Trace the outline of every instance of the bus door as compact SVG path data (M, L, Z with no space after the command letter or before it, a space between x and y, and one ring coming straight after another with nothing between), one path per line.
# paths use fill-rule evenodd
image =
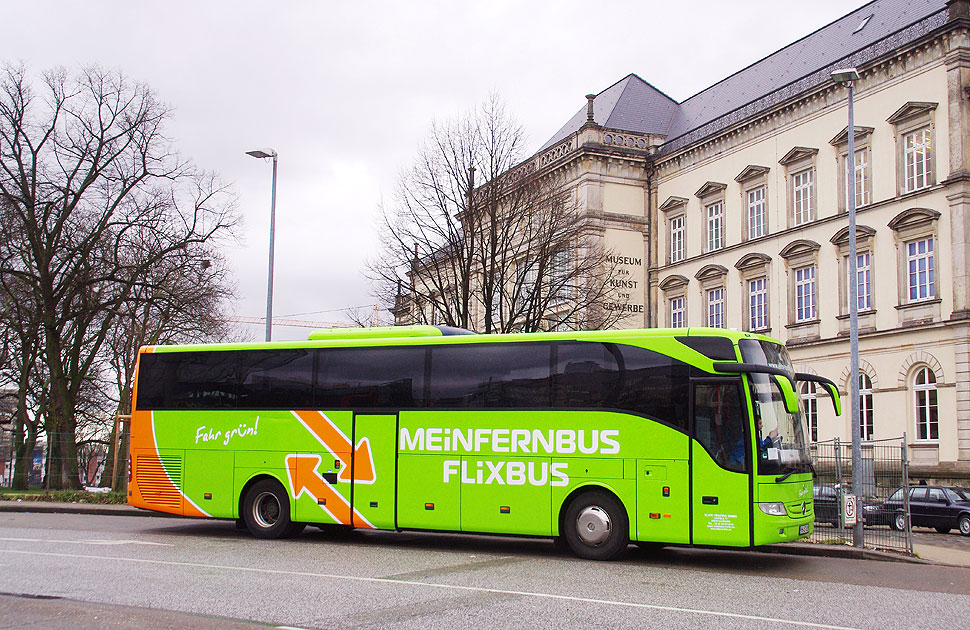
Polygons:
M358 527L372 526L379 529L396 529L395 493L396 483L396 440L398 415L394 414L371 415L367 414L356 414L354 418L353 436L354 452L351 463L353 482L352 496L353 512L353 526Z
M691 522L692 544L703 545L750 546L750 454L751 450L745 399L739 378L729 379L691 379Z

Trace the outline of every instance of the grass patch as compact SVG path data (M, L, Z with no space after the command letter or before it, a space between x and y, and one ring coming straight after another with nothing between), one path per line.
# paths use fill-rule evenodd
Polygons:
M103 504L126 504L126 495L122 492L94 493L85 491L57 490L47 490L41 489L35 490L17 491L5 489L0 491L0 501L28 501Z

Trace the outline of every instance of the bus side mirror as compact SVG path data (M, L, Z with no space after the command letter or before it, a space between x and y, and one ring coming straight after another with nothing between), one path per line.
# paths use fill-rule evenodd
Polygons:
M789 414L797 414L799 411L798 399L791 381L786 377L775 374L772 377L778 385L782 393L786 410Z
M841 416L841 404L840 395L836 386L832 383L822 383L831 398L836 416Z
M817 383L822 385L832 400L836 416L841 416L841 401L839 392L835 383L829 379L812 374L800 373L795 373L795 381L807 381Z

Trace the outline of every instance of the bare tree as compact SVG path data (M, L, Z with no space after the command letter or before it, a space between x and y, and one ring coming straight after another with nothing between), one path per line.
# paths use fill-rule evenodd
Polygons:
M231 197L213 176L200 173L177 156L163 133L169 113L147 86L129 81L122 74L91 67L73 77L62 70L47 73L37 91L23 68L7 67L0 78L0 195L18 239L0 239L0 274L20 285L39 315L42 355L49 377L45 416L49 454L49 488L79 487L77 446L78 420L91 379L103 365L103 349L126 305L158 264L183 249L210 246L227 233L235 222Z
M531 162L522 163L523 128L509 116L495 95L473 113L433 127L413 166L402 175L394 205L383 209L381 226L382 254L369 263L369 274L375 286L375 295L392 310L408 312L408 321L449 325L491 332L534 331L544 329L579 329L612 327L622 316L621 311L601 309L602 302L620 302L618 292L609 284L616 268L562 177L558 172L536 172Z
M219 252L206 247L194 246L174 251L151 268L143 280L137 283L128 299L120 306L118 316L108 335L105 350L107 365L106 373L112 378L112 400L114 407L111 414L102 414L103 418L130 414L137 351L141 346L162 344L215 342L227 340L231 333L225 308L234 295L227 264ZM112 453L108 453L102 481L116 488L122 488L126 462L122 461L116 472ZM113 423L105 437L105 445L112 446L115 440ZM122 453L127 451L127 433L119 436Z

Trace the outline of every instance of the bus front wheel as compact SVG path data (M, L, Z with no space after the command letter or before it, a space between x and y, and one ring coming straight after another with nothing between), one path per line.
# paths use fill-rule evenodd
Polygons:
M627 514L621 503L612 495L602 491L593 490L582 493L571 502L565 514L563 534L570 548L579 557L596 560L611 560L625 550L629 542L629 528Z
M292 522L290 518L290 504L288 495L283 487L277 481L269 479L263 479L250 487L245 496L242 516L247 528L254 537L266 539L273 539L290 537L296 535L304 528L305 524Z

